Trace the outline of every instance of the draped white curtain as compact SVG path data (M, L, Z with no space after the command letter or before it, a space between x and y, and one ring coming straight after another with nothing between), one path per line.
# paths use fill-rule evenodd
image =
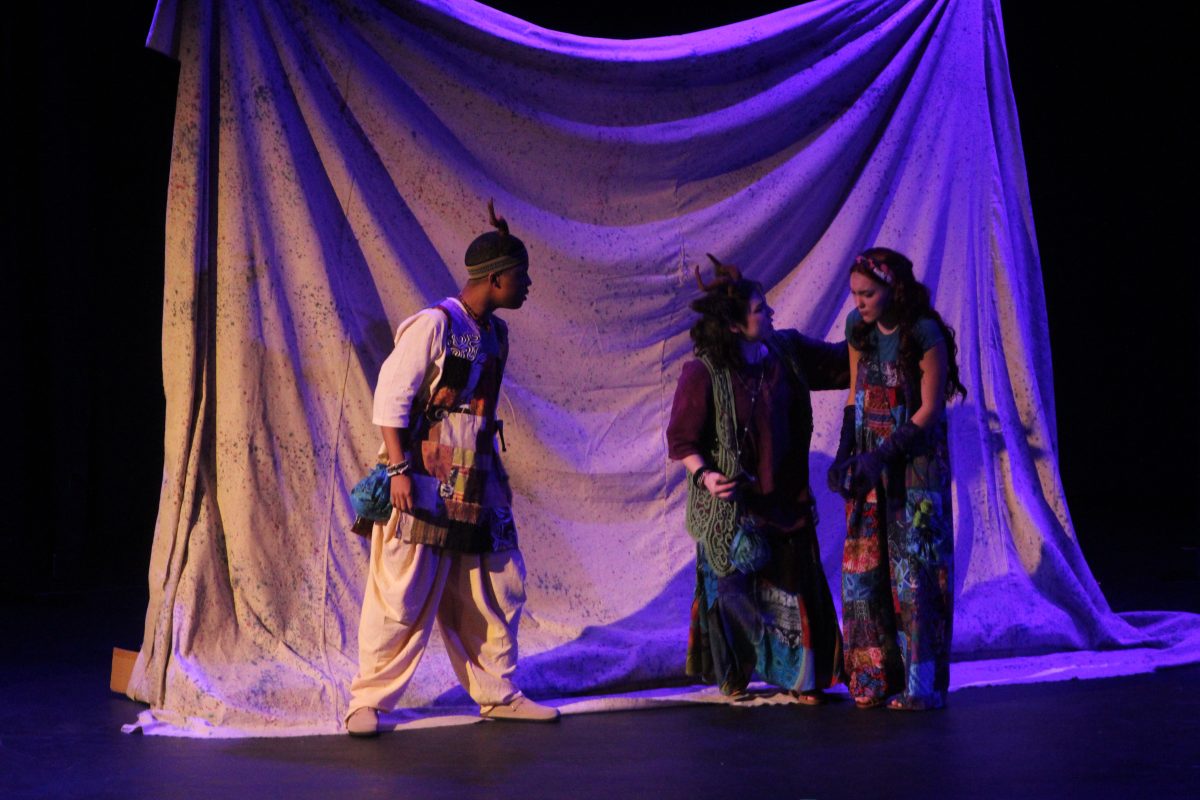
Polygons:
M1108 608L1077 546L1058 477L1051 364L1039 261L997 0L828 0L711 31L639 41L596 40L547 31L466 0L161 0L149 44L182 62L168 209L163 344L167 411L166 452L144 645L129 690L167 724L226 731L303 733L335 730L355 667L357 622L367 560L365 542L349 534L348 489L367 471L379 442L369 420L372 387L399 320L457 289L465 245L485 228L489 197L530 249L534 287L526 307L509 315L513 348L502 401L518 523L529 572L519 680L532 695L575 692L680 675L691 595L693 545L682 529L683 470L666 458L664 431L676 377L689 352L691 266L713 251L767 285L778 325L838 340L848 308L847 267L857 251L877 243L909 253L958 339L967 400L950 407L956 534L954 653L960 658L1155 643ZM418 705L462 699L436 639L405 702ZM823 561L837 596L843 516L839 503L819 486ZM816 396L814 476L824 476L845 395Z

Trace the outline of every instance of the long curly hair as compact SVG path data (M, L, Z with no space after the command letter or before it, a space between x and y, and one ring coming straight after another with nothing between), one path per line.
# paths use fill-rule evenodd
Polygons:
M961 383L957 360L958 349L955 334L932 305L928 288L915 279L912 261L899 252L883 247L873 247L860 254L850 268L851 273L858 273L891 290L889 309L899 326L900 338L900 363L907 374L921 377L920 363L923 353L915 332L918 322L921 318L930 318L936 322L946 343L948 356L948 370L945 395L948 402L956 396L967 397L967 388ZM874 325L860 320L850 332L849 343L860 352L874 348L869 333Z
M690 308L701 316L689 330L696 356L707 356L717 368L735 369L745 365L741 345L742 338L730 329L732 325L744 325L747 320L751 301L754 296L764 294L761 283L742 277L738 267L722 263L710 254L706 254L715 267L716 279L707 284L701 279L699 266L695 267L697 283L703 292L702 296L691 303Z

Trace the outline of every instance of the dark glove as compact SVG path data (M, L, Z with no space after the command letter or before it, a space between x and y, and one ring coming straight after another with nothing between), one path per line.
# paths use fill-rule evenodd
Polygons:
M855 406L845 406L838 450L827 473L827 485L830 490L846 499L851 499L849 475L848 471L851 464L855 437Z
M880 482L883 471L888 465L896 463L911 454L918 440L922 434L922 430L911 421L907 421L897 429L875 449L860 455L853 459L850 466L852 471L851 483L854 495L861 498L867 494Z

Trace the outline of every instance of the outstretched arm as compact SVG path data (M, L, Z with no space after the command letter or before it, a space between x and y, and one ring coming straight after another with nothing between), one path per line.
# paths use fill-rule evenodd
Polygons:
M849 361L849 347L847 342L829 343L802 335L796 334L801 365L810 389L818 391L822 390L845 389L853 384L848 371Z
M856 384L856 379L860 356L860 351L852 347L847 345L848 351L848 387L849 389L846 402L847 407L855 405L855 393L854 388Z

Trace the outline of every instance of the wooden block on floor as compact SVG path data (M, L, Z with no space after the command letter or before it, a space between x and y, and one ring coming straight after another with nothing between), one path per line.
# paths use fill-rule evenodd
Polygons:
M113 652L110 679L110 689L114 692L121 694L126 694L133 668L139 652L114 647Z

